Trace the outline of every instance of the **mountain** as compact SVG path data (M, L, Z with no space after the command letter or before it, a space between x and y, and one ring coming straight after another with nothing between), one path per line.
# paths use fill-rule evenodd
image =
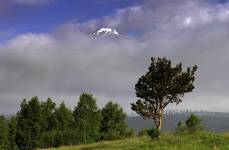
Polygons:
M202 121L202 122L206 129L215 132L228 132L229 130L229 113L194 113L203 120ZM170 131L174 131L179 121L185 121L191 115L188 113L179 113L175 114L165 114L163 118L163 126L162 130L170 132ZM127 117L127 122L129 127L135 130L135 132L137 132L145 128L151 128L153 125L154 124L152 120L145 120L141 118L143 117L137 116L133 116L131 117Z
M101 29L97 29L95 32L91 33L92 36L107 35L111 35L120 36L120 35L116 29L112 28L99 28Z

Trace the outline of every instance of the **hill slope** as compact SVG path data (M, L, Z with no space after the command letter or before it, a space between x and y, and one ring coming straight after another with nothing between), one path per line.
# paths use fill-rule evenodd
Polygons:
M128 139L113 141L100 142L98 143L85 145L66 147L57 148L57 150L140 150L138 149L145 150L187 150L228 150L229 148L229 134L223 134L203 133L198 133L200 134L190 135L183 135L165 134L162 136L160 140L152 140L147 137L136 138ZM55 150L53 149L48 149L51 150Z

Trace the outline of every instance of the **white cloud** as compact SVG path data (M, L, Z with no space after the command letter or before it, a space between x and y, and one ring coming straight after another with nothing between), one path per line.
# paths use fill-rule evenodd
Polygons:
M186 19L185 17L184 24L186 26L187 26L191 24L192 22L192 18L191 17L187 17Z
M12 39L8 42L8 46L10 49L17 50L22 50L29 49L34 47L38 48L42 48L46 46L51 44L53 42L51 38L51 37L47 36L49 35L43 34L37 34L28 33L24 34L18 35Z
M124 31L129 30L137 29L138 30L147 31L156 28L167 29L171 29L187 27L200 26L218 22L227 22L229 18L229 12L228 14L229 7L229 3L219 4L211 3L207 0L201 1L203 0L189 0L185 1L179 0L172 1L164 0L158 1L160 0L146 0L137 6L129 7L122 9L118 10L114 15L105 17L96 21L92 21L94 25L104 25L117 27ZM88 22L90 25L92 22Z

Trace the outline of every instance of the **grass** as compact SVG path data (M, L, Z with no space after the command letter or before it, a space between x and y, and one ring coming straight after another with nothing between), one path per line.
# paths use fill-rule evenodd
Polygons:
M47 149L48 150L229 150L229 133L219 134L204 132L200 132L202 133L187 135L177 135L169 133L165 134L161 136L160 140L152 140L148 137L139 137L128 139L113 141L105 141L91 144L75 146L69 146L57 148Z

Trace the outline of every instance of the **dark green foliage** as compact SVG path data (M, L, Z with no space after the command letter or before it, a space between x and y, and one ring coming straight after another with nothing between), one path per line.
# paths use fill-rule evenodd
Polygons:
M108 140L119 139L127 136L128 132L127 130L126 115L123 111L123 109L117 104L112 102L108 102L102 110L102 120L101 127L102 139Z
M54 130L52 129L57 129L58 127L57 128L58 121L54 113L56 109L55 107L56 105L52 100L51 98L48 98L46 102L42 102L41 104L42 110L42 128L44 132L47 131Z
M16 142L17 130L17 118L15 117L11 117L9 121L8 122L8 130L9 134L8 135L8 139L10 144L9 145L9 149L12 150L18 150L18 147Z
M181 99L185 93L193 92L194 87L193 83L195 79L194 75L197 69L197 66L187 68L186 71L183 71L181 62L175 66L172 66L171 61L165 58L159 58L156 60L155 58L151 58L151 64L148 71L145 75L141 76L135 85L136 95L139 98L137 102L131 104L131 109L145 118L152 119L154 120L156 128L161 130L162 124L162 119L163 111L168 104L173 103L178 104L183 101Z
M158 128L150 128L152 129L148 129L148 134L151 138L152 139L158 138L160 134L160 132Z
M85 143L96 141L100 138L100 134L99 132L101 121L101 112L98 108L96 103L96 99L94 98L92 94L83 93L80 97L77 106L76 106L74 111L75 125L78 130L81 137L82 142Z
M44 148L49 147L57 147L65 145L74 145L81 144L79 135L77 130L73 129L66 129L62 131L58 130L55 130L49 131L43 134L41 138L43 140L41 140L42 142L40 147Z
M98 109L95 98L91 94L83 93L80 97L80 99L74 111L74 116L70 109L66 107L63 101L56 109L56 104L49 98L45 101L40 102L37 97L32 97L28 102L25 98L21 104L20 109L15 117L12 117L8 120L1 116L0 119L0 150L30 150L40 148L56 147L66 145L75 145L85 143L95 142L101 139L101 135L106 135L106 137L112 137L119 138L129 136L133 136L134 134L133 130L128 130L125 120L126 119L126 115L118 104L114 104L111 102L107 104L103 111L103 120L104 126L108 120L112 122L106 129L108 133L102 132L101 127L102 118L101 114L101 110Z
M8 128L6 120L3 116L0 116L0 149L5 150L5 149L9 149L8 133Z
M141 130L141 131L138 132L138 135L139 137L144 136L149 136L152 138L150 139L158 138L160 134L160 131L156 128L152 127L154 128L148 129L146 128Z
M54 120L52 121L57 123L57 129L62 131L71 127L73 123L74 117L73 119L73 115L70 109L68 109L64 103L63 101L60 105L60 107L56 109L54 113L55 119L52 119Z
M202 120L197 116L193 114L191 114L189 118L185 121L186 126L190 132L194 132L200 130L204 129L203 128L203 125L201 124Z
M30 101L23 100L21 104L21 109L18 113L15 122L12 119L11 123L12 129L12 133L10 138L12 143L14 142L14 126L16 126L16 143L19 149L34 149L38 147L49 147L58 146L66 144L66 145L73 142L69 139L75 139L73 133L72 134L71 129L74 119L71 110L66 107L64 103L60 103L60 107L56 108L55 107L56 104L49 98L44 102L40 103L37 97L33 97Z
M42 133L40 147L44 147L42 148L49 147L55 147L63 145L67 145L72 144L72 139L76 139L74 138L73 137L73 132L74 134L76 133L72 131L73 120L74 120L72 113L70 109L66 107L66 106L63 101L58 108L55 108L55 104L56 105L49 97L46 102L42 102L42 113L44 121L42 125L44 130L43 135Z
M57 142L58 130L53 130L45 132L44 132L41 137L40 147L43 148L51 147L55 147L60 146Z
M178 122L176 129L176 133L177 133L181 134L186 132L187 130L186 124L183 122Z
M41 139L41 143L40 147L57 147L63 145L71 145L75 143L72 141L76 140L75 136L77 135L73 128L72 129L73 123L73 119L74 121L73 115L70 109L66 107L66 106L63 101L58 108L55 108L55 103L52 102L51 99L48 99L46 103L43 103L45 109L43 110L48 114L46 117L46 121L47 125L46 132L43 133Z
M135 133L134 129L128 129L126 136L127 137L131 138L136 137L136 133Z
M204 127L201 122L203 121L197 116L193 114L191 114L189 118L184 122L186 123L182 122L179 122L176 129L176 133L181 133L179 134L186 133L193 133L204 129Z
M21 105L21 109L18 113L17 115L18 123L18 131L17 138L16 142L20 149L28 150L33 149L39 146L40 137L42 132L42 128L41 126L42 122L41 111L41 105L39 101L38 102L38 97L34 97L28 102L25 100L24 99Z
M138 135L139 137L148 135L148 129L142 129L142 130L138 132Z

